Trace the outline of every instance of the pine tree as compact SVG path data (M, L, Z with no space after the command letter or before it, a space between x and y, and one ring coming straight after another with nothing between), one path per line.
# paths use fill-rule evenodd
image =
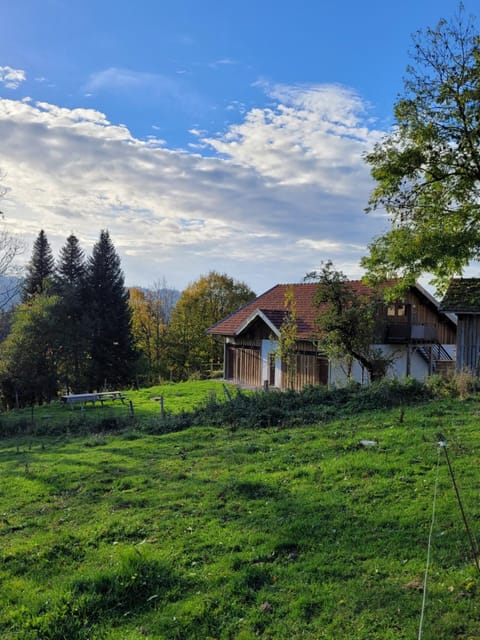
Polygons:
M43 229L42 229L34 243L31 259L27 266L27 274L24 283L22 293L22 301L25 302L34 296L40 293L46 293L49 289L55 266L53 254L46 235Z
M68 390L83 391L87 385L86 370L90 341L89 320L87 311L86 288L86 267L84 254L75 235L71 234L67 239L66 244L61 250L54 281L54 288L59 297L56 312L56 317L59 334L60 349L57 362L58 368L58 374L63 386Z
M61 250L59 260L56 271L56 285L60 290L60 294L72 287L78 290L84 287L86 269L84 253L80 246L79 242L75 235L71 234L67 239L65 246Z
M124 278L119 257L110 238L108 231L103 230L89 260L87 270L87 294L90 322L91 337L89 386L93 389L99 389L104 387L124 384L131 380L136 357L131 326L131 312L128 302L129 294L124 285Z

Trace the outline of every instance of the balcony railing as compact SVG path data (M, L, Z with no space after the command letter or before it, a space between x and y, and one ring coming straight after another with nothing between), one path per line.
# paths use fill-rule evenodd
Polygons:
M406 322L401 323L388 323L386 327L386 342L389 343L426 342L434 342L437 338L437 333L435 325L427 324L414 324Z

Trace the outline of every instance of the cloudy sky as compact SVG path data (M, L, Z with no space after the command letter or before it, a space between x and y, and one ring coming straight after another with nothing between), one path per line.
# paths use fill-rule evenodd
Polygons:
M362 156L392 125L392 106L401 89L413 33L454 14L458 3L444 0L404 0L402 4L372 0L151 0L0 0L0 169L6 193L1 204L7 229L27 241L26 260L39 230L44 229L56 254L70 233L76 234L88 255L101 230L107 228L120 255L127 284L147 286L164 279L179 290L212 268L244 281L258 293L279 282L297 282L329 258L351 277L360 275L358 263L372 237L386 228L386 220L363 213L372 184Z

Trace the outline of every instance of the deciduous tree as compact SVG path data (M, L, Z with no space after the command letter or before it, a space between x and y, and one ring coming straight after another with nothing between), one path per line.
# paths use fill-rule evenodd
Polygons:
M155 384L161 379L169 378L168 347L168 325L171 313L178 295L176 291L168 287L165 281L154 284L151 289L130 288L130 305L132 312L132 329L136 346L141 355L139 363L140 373L148 383Z
M39 293L15 310L11 332L2 344L2 357L0 365L4 402L11 408L17 403L21 406L28 404L47 402L55 398L57 391L56 357L58 346L58 326L55 320L55 308L58 302L58 297Z
M371 278L383 280L399 275L405 276L404 285L412 284L423 272L434 273L436 284L442 286L453 274L460 274L469 261L480 258L480 37L471 18L467 18L461 5L459 15L451 21L441 20L436 27L417 33L414 39L413 63L408 67L403 94L394 106L395 127L366 157L377 185L370 197L370 209L385 209L390 216L391 229L371 243L369 256L362 260Z
M293 287L288 287L285 293L285 302L286 314L283 320L280 330L280 335L278 343L278 354L284 364L287 377L287 381L289 389L294 389L297 369L297 341L298 333L296 304Z
M17 257L23 253L25 249L25 242L18 236L9 232L3 222L4 214L0 210L0 218L2 221L0 228L0 315L6 314L0 321L3 325L7 321L12 304L16 299L20 292L21 269L15 261ZM8 190L0 185L0 200ZM0 181L5 176L0 173Z
M374 346L376 325L380 311L383 307L383 297L374 293L360 296L350 287L345 274L335 269L329 260L323 266L320 272L308 274L307 279L318 279L318 287L314 301L320 311L317 322L321 348L331 359L342 359L347 356L356 360L366 369L372 381L384 378L393 359L386 355L378 348Z
M224 274L213 271L190 284L183 292L173 310L170 326L170 356L177 377L186 377L194 372L203 372L211 367L212 363L220 363L223 353L223 346L217 343L204 333L207 328L256 296L254 292L244 283L236 280Z

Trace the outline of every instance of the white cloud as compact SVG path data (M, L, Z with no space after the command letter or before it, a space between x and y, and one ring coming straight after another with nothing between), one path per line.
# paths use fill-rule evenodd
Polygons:
M297 281L331 256L348 273L358 271L358 260L381 221L369 218L362 213L372 184L361 155L380 135L364 125L364 105L354 93L340 87L273 87L268 96L276 102L270 107L248 111L243 123L231 128L218 138L203 139L201 131L191 130L223 157L203 157L199 152L175 151L160 147L162 140L137 140L126 127L112 124L103 113L92 109L68 109L50 104L0 100L0 138L2 142L1 168L8 192L2 205L9 228L31 240L44 228L56 252L71 232L76 234L88 252L102 228L108 228L121 255L128 282L148 285L164 275L171 285L180 287L213 268L247 281L258 292L279 281Z
M3 84L6 88L11 89L17 89L20 85L20 84L26 80L26 75L25 71L18 69L14 69L9 66L0 66L0 84Z
M222 58L208 64L209 67L215 69L219 67L236 65L239 63L238 62L232 59L228 58Z
M111 67L92 74L86 85L87 90L93 91L106 88L111 89L124 89L129 90L138 88L144 86L150 86L160 82L169 84L172 82L166 77L158 74L154 74L143 72L138 72L127 69Z
M333 85L313 87L295 87L279 85L265 88L276 103L273 108L253 109L247 115L243 123L233 126L220 138L204 138L218 152L227 156L239 164L255 169L261 175L283 185L319 184L327 193L345 195L351 191L352 182L360 181L364 187L367 176L362 156L366 148L378 140L380 134L368 128L363 122L365 105L356 94L345 88Z

